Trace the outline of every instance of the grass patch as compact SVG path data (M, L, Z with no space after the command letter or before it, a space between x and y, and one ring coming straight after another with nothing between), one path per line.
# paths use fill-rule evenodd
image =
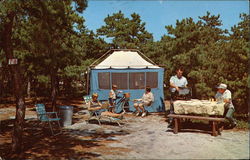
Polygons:
M249 129L250 126L248 122L241 120L237 120L237 124L236 128L239 129Z
M236 128L241 129L249 129L250 126L248 120L249 122L249 112L248 114L244 114L234 113L234 118L236 118L237 124Z

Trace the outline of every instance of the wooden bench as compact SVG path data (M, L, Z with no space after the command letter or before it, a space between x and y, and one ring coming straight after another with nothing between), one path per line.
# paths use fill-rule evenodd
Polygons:
M209 117L200 116L186 115L169 114L168 116L169 118L173 118L174 122L174 127L173 131L176 135L177 134L181 127L180 128L181 122L184 119L188 119L205 120L211 122L212 126L212 136L217 136L219 134L220 136L222 129L223 131L223 125L221 126L218 125L222 122L225 122L226 120L225 118Z

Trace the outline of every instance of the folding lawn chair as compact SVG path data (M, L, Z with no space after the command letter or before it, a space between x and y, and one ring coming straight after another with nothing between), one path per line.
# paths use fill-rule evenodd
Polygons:
M92 119L96 119L98 122L100 126L101 124L100 120L101 116L98 115L96 111L92 111L88 110L89 114L89 117L87 121L89 123L90 120ZM84 100L87 105L90 105L90 101L92 100L92 96L88 95L87 96L83 96L83 98Z
M43 123L48 123L51 131L52 135L57 135L61 133L61 128L59 120L60 122L60 118L58 118L57 112L46 112L45 107L45 105L43 104L36 104L35 107L36 105L36 109L38 120L39 120ZM52 123L53 122L57 122L60 130L60 132L56 134L54 134L52 126L51 122ZM55 118L52 118L52 115L55 115Z
M130 99L130 94L129 93L125 93L121 99L117 102L115 108L116 106L116 110L118 110L120 108L121 111L122 109L122 112L126 113L126 109L129 109L129 104L128 103ZM126 118L123 118L127 121L125 122L128 122Z
M112 117L110 116L98 115L97 112L99 111L92 111L88 110L89 114L89 117L87 121L89 123L90 120L92 119L96 119L98 122L100 126L101 124L101 118L106 118L111 122L117 123L120 127L121 125L120 123L121 119ZM92 97L88 95L89 96L83 96L84 100L87 105L89 105L91 100L92 100ZM104 105L106 105L110 104L107 102L108 103Z

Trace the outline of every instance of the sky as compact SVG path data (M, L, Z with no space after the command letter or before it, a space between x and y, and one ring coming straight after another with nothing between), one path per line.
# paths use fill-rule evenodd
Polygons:
M186 0L184 1L178 0L117 0L88 0L88 6L82 15L85 20L85 24L89 30L93 30L96 34L96 29L100 28L101 26L105 25L104 20L107 16L116 13L120 10L124 13L125 17L131 18L131 14L135 12L141 16L141 20L146 23L146 30L153 34L154 40L159 41L162 36L167 34L167 31L164 26L171 25L175 26L176 20L180 20L191 17L196 21L200 18L197 17L206 15L206 12L209 11L212 15L216 15L220 14L220 18L222 21L223 26L220 28L230 30L230 28L240 22L240 18L239 17L240 13L249 13L249 0L228 0L230 1L222 0L213 1L205 0L196 1L194 0Z

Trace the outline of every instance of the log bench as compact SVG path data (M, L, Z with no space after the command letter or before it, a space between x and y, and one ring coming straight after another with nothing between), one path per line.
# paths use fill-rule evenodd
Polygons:
M174 122L174 126L173 131L176 135L181 128L181 121L184 119L188 119L205 120L211 122L212 126L212 136L217 136L218 134L221 135L221 131L223 130L223 125L219 126L219 125L221 122L225 122L226 120L225 118L211 117L198 116L188 115L169 114L168 116L169 118L173 118Z

